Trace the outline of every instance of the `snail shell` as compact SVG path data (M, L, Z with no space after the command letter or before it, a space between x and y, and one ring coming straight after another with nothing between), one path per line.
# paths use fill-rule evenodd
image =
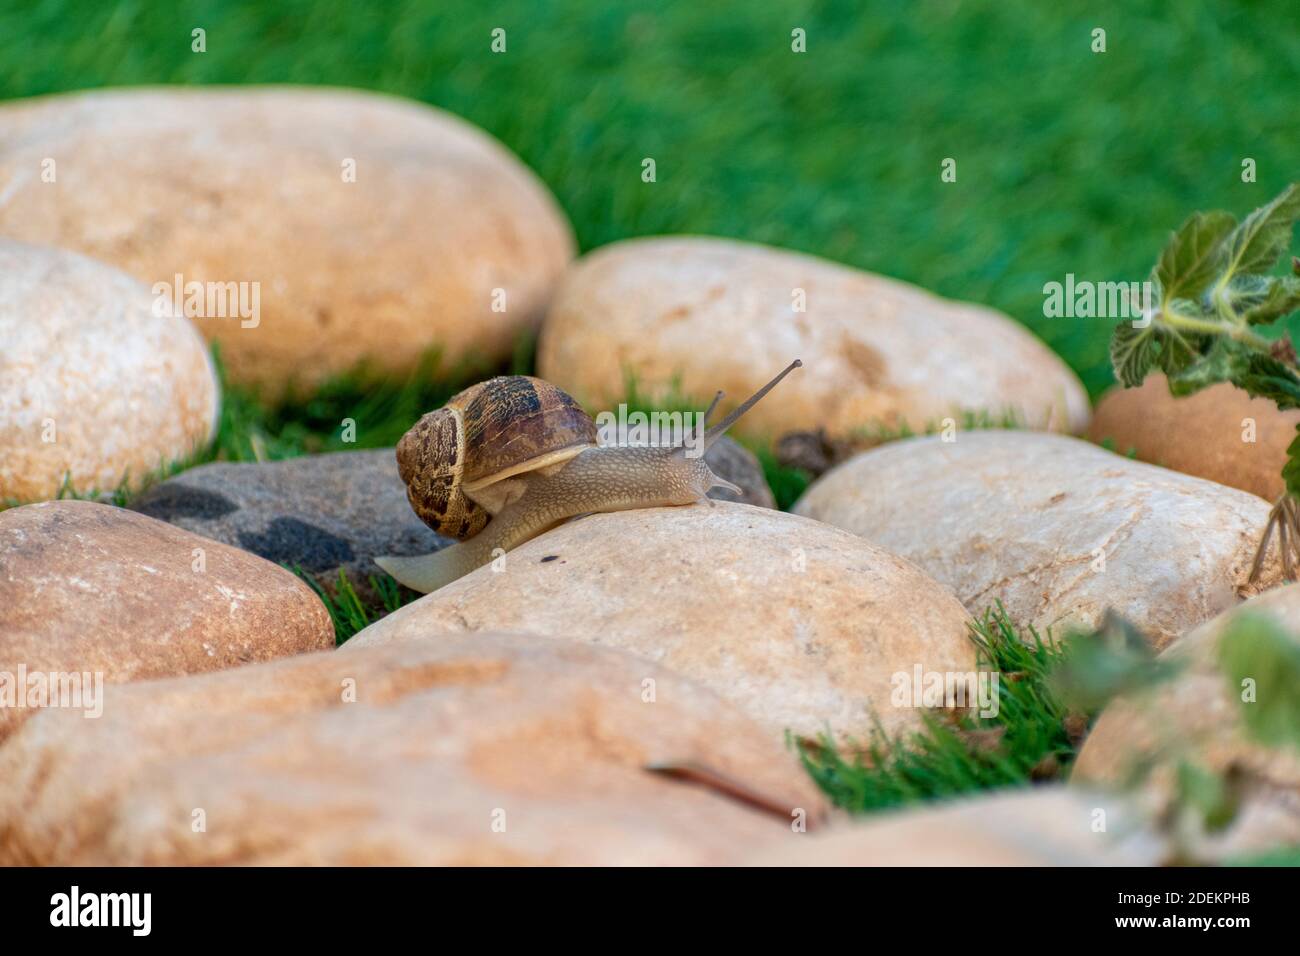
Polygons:
M399 441L396 451L399 470L414 512L437 533L463 541L477 534L519 488L508 479L523 473L558 466L597 443L596 425L571 396L547 381L527 376L499 376L456 394L444 407L423 416Z

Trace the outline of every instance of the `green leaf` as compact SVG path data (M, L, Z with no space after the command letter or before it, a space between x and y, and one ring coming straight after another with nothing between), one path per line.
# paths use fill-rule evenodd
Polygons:
M1060 644L1061 654L1048 675L1048 685L1071 711L1095 713L1112 698L1155 685L1172 677L1181 665L1177 662L1157 658L1149 641L1137 627L1115 611L1108 610L1095 631L1069 633Z
M1245 314L1264 304L1270 295L1271 281L1269 277L1260 275L1238 275L1229 281L1219 293L1220 302L1225 303L1235 318L1244 319Z
M1297 425L1297 436L1289 445L1287 451L1288 458L1283 468L1282 473L1287 491L1291 496L1300 499L1300 425Z
M1132 320L1125 320L1115 327L1110 344L1110 356L1118 379L1126 387L1138 386L1152 370L1158 368L1168 375L1176 374L1194 363L1210 342L1209 336L1181 331L1171 327L1157 312L1145 327L1135 326ZM1179 299L1166 306L1191 314L1200 312L1200 307L1192 301Z
M1225 291L1230 298L1231 308L1250 324L1270 323L1300 309L1300 278L1293 276L1267 277L1255 276L1239 276L1231 282Z
M1255 210L1239 224L1226 212L1197 213L1187 219L1166 245L1149 279L1159 294L1159 308L1142 327L1127 321L1116 326L1109 347L1116 376L1126 388L1140 384L1150 372L1160 368L1168 377L1171 394L1183 397L1215 383L1229 382L1255 397L1270 400L1281 410L1300 408L1300 373L1289 337L1274 341L1258 334L1250 326L1272 323L1300 309L1300 258L1292 259L1292 276L1265 275L1289 246L1295 222L1300 218L1300 185L1292 184L1268 204ZM1300 435L1289 448L1283 476L1289 494L1300 500Z
M1270 399L1282 410L1300 408L1300 375L1295 368L1265 353L1251 352L1248 357L1247 367L1234 375L1233 381L1252 396Z
M1212 341L1208 335L1185 332L1169 326L1158 320L1153 320L1153 326L1158 329L1157 336L1160 342L1160 350L1158 360L1161 370L1170 376L1176 375L1196 362ZM1195 310L1194 304L1186 300L1177 299L1171 302L1170 307L1173 311L1187 313Z
M1118 380L1126 387L1134 387L1141 384L1147 374L1157 367L1160 354L1159 330L1154 321L1145 328L1137 328L1127 321L1115 327L1110 346L1110 357Z
M1219 665L1229 683L1231 695L1240 702L1241 714L1247 729L1255 739L1267 746L1286 746L1300 748L1300 695L1295 691L1300 685L1300 645L1276 619L1262 614L1239 614L1219 641Z
M1207 830L1214 833L1224 828L1234 819L1237 809L1236 801L1227 782L1222 777L1210 770L1187 761L1178 763L1176 774L1176 782L1180 803L1191 808L1200 815Z
M1163 289L1163 298L1196 298L1209 286L1218 275L1222 258L1219 247L1222 241L1234 228L1237 219L1229 213L1220 211L1193 214L1169 240L1156 267L1156 273Z
M1300 216L1300 189L1293 183L1271 202L1257 209L1238 225L1223 242L1224 257L1221 261L1221 274L1217 284L1222 288L1235 276L1241 274L1262 274L1271 270L1283 252L1289 247L1293 225Z
M1214 384L1222 382L1235 382L1248 373L1254 352L1250 346L1235 339L1222 337L1215 339L1208 352L1202 358L1169 375L1169 386L1171 394L1182 397Z

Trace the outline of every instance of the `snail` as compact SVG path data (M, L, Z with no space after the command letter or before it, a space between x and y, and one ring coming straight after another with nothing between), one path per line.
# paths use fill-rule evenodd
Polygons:
M599 446L595 423L569 395L547 381L525 376L501 376L459 392L442 408L424 415L398 442L396 456L412 509L430 528L459 542L430 555L376 557L376 563L403 585L427 594L570 518L589 513L692 504L714 487L740 489L711 472L702 455L743 415L802 361L796 360L716 425L707 424L723 394L719 390L705 414L701 454L691 458L685 446Z

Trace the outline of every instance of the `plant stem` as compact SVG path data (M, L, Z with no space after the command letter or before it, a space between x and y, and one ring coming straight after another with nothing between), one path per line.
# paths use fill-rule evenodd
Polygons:
M1246 328L1224 322L1217 322L1184 315L1165 308L1162 312L1162 319L1168 326L1194 332L1215 335L1226 335L1260 350L1268 350L1272 344L1268 340Z

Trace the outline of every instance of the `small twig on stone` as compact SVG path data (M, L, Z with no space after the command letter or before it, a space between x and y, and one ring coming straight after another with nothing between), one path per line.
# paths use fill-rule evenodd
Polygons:
M1268 521L1255 555L1248 581L1253 584L1259 579L1274 531L1277 532L1284 579L1289 582L1296 580L1296 567L1300 557L1300 511L1295 500L1288 494L1283 494L1275 503L1269 514Z

